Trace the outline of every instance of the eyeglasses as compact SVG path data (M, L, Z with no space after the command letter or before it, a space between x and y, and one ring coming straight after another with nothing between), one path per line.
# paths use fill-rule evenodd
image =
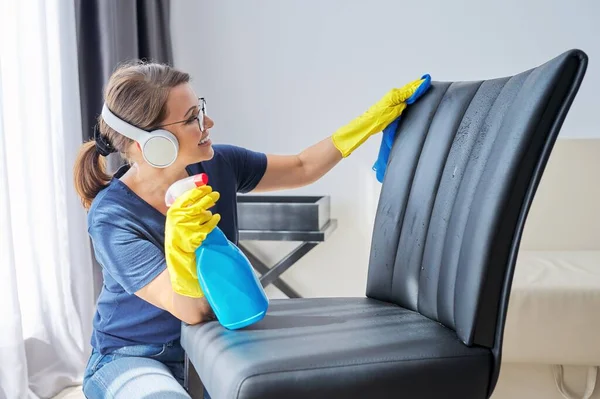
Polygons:
M204 127L205 127L204 121L206 114L206 102L205 98L199 98L199 104L198 106L200 110L198 116L175 122L158 126L156 128L160 128L176 124L181 123L191 122L193 119L197 120L201 131L204 131Z

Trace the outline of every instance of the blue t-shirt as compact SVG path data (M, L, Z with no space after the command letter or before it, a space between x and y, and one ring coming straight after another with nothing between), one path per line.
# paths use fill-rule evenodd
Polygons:
M88 215L88 231L91 237L97 261L102 267L104 283L97 302L97 307L93 323L92 346L102 354L123 346L137 344L163 344L180 338L181 321L169 313L137 297L134 293L155 279L166 267L164 252L164 230L166 217L138 196L119 179L129 167L124 165L114 176L109 185L99 193L92 203ZM187 174L207 173L210 185L220 193L220 199L210 211L221 214L219 226L230 241L237 244L238 239L237 218L237 193L245 193L254 189L264 175L267 162L265 154L229 145L214 145L215 156L210 160L188 166Z

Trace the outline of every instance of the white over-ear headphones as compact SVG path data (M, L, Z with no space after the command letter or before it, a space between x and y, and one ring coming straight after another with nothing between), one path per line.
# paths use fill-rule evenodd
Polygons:
M157 168L164 168L170 166L177 158L179 147L178 141L174 135L165 129L159 129L148 132L130 124L124 121L111 112L105 103L102 110L102 118L110 127L119 133L139 143L144 159L151 165Z

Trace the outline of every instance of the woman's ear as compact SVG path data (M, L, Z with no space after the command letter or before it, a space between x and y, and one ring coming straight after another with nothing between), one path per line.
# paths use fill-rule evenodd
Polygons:
M141 147L139 142L135 141L132 140L132 141L127 149L127 151L125 155L127 159L132 160L130 161L136 162L140 160L143 157Z

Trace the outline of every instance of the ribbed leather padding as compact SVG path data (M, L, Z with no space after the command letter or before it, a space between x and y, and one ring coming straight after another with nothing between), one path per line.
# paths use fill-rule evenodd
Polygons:
M513 77L479 82L447 83L435 82L428 93L405 111L390 158L375 221L367 287L367 298L310 298L273 301L264 320L239 331L228 331L215 322L183 327L181 342L212 398L387 398L396 397L485 399L493 393L500 369L503 326L521 231L536 188L560 127L581 83L588 59L581 51L569 51L542 66Z
M414 310L455 330L464 343L493 347L499 322L498 317L510 286L515 258L525 217L551 148L581 79L574 78L585 69L584 55L572 50L539 67L511 77L475 82L434 82L428 93L405 111L391 154L380 197L373 235L366 296Z

